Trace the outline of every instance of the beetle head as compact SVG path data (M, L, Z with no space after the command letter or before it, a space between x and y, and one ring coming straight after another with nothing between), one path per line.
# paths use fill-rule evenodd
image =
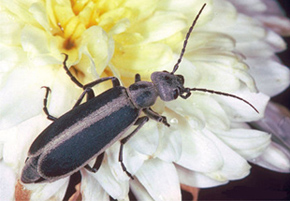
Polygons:
M191 95L188 88L184 88L184 77L181 75L175 75L166 71L162 71L164 72L156 72L152 73L151 78L152 81L156 88L158 92L158 94L163 101L168 101L175 100L179 95L183 98L187 98Z

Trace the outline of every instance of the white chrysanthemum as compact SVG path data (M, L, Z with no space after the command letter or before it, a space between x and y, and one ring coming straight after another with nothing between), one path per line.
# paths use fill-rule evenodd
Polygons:
M187 100L181 99L166 103L158 100L154 107L155 111L167 117L170 128L151 120L124 146L124 162L129 172L136 178L132 181L123 171L118 160L120 142L116 143L106 151L105 158L98 172L94 174L83 168L81 188L82 198L86 200L107 200L110 196L116 199L127 199L130 187L137 198L149 200L181 200L180 183L195 187L208 187L220 185L249 175L250 166L247 161L274 155L276 160L268 161L272 169L288 172L290 168L289 159L271 144L270 134L250 128L246 123L261 119L270 96L278 94L289 85L289 70L280 63L274 53L285 49L285 44L277 32L290 32L289 19L283 18L283 23L275 25L273 18L278 17L280 11L274 1L259 0L252 6L253 1L219 0L193 0L179 1L175 0L145 1L131 0L111 1L107 0L68 1L64 0L37 1L17 1L3 0L0 4L0 63L1 67L0 100L0 142L1 172L8 172L0 182L0 186L13 189L24 165L28 150L33 140L50 122L42 111L44 91L40 86L48 86L52 89L48 109L53 116L59 116L71 109L82 91L69 78L62 67L64 57L61 53L69 54L68 66L80 82L84 84L101 77L114 75L119 78L125 87L133 83L135 74L140 72L142 80L150 80L151 72L167 70L171 71L180 53L185 34L203 3L207 3L189 40L185 55L177 73L185 76L185 86L205 88L235 94L247 100L259 110L259 114L242 101L233 98L194 92ZM29 196L31 200L63 199L68 182L68 177L52 183L24 185L31 191ZM99 93L112 86L108 83L96 87L95 91ZM270 12L269 2L274 5L275 12ZM11 198L12 189L5 198Z

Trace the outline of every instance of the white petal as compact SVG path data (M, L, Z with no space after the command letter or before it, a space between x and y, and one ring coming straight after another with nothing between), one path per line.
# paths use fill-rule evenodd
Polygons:
M189 170L184 168L180 166L176 166L180 182L181 183L190 186L201 188L205 188L217 186L225 184L228 182L227 180L223 181L218 181L209 177L202 173L194 171Z
M140 24L136 24L136 27L133 26L132 29L137 32L141 33L144 37L145 38L144 43L146 43L158 41L166 38L172 35L173 35L181 30L186 27L184 16L179 13L170 11L156 11L153 16L152 16L142 23Z
M147 191L144 187L138 180L136 177L135 179L130 181L130 188L132 191L134 195L137 199L138 200L154 201L154 200Z
M156 152L159 142L159 130L157 125L158 123L157 122L153 120L149 120L136 134L136 135L131 138L128 142L129 145L137 151L141 153L142 154L148 155L152 155ZM134 128L130 129L129 133L132 129L136 128L134 125Z
M289 69L276 61L275 61L268 59L263 58L257 59L251 59L246 62L251 66L250 71L251 75L253 75L255 79L257 86L258 89L262 92L270 96L274 96L280 93L288 87L290 83L290 73Z
M170 10L180 12L184 14L187 18L191 20L194 19L201 8L204 2L205 1L195 1L181 0L177 1L173 0L162 0L164 1L159 1L158 4L159 9L163 10ZM197 24L200 23L202 24L207 18L205 17L209 17L209 13L211 10L212 3L210 1L206 1L207 5L205 9L203 10L202 14L202 18L199 19ZM190 20L189 24L191 22Z
M11 15L12 14L4 11L1 11L0 14L0 40L1 44L6 44L15 46L20 44L20 39L21 31L18 31L22 29L23 25L15 20L15 16Z
M16 170L24 166L24 162L27 156L28 150L32 142L35 138L46 126L49 122L41 115L35 117L23 122L16 127L12 127L12 128L0 131L0 141L4 142L3 153L3 157L4 161Z
M185 100L183 99L179 99L166 103L166 106L180 115L186 118L189 123L195 128L198 129L202 128L206 125L210 127L216 128L217 127L225 129L229 128L230 121L224 109L219 102L215 99L215 95L212 96L206 93L196 91L192 93L191 97Z
M46 12L46 8L44 2L37 2L33 4L32 5L29 10L33 15L34 18L38 21L39 25L41 25L47 32L51 32L47 14Z
M207 175L214 179L219 181L223 181L239 179L243 178L248 175L251 172L249 171L250 167L246 160L243 158L238 154L227 146L227 145L217 138L218 137L211 132L207 130L204 130L204 134L210 139L214 142L215 146L218 147L219 152L220 152L223 159L223 165L219 170L209 173L205 174Z
M154 200L181 200L181 195L179 183L176 170L173 164L171 163L164 162L158 159L151 159L146 161L136 174L136 176L142 185L143 185Z
M227 112L230 119L235 122L248 122L257 120L262 118L263 117L265 108L267 103L269 99L269 97L261 93L252 93L245 89L244 89L237 92L233 94L237 96L238 96L249 102L251 104L257 109L259 113L258 113L249 105L242 101L238 99L230 97L224 96L216 96L215 98L223 101L220 101L224 108Z
M273 142L272 142L270 146L263 152L263 154L258 157L251 160L250 161L256 164L266 168L272 170L280 172L289 173L290 171L290 155L288 151L281 146Z
M43 105L43 100L45 91L40 87L45 85L44 83L53 76L52 72L45 68L40 68L34 69L23 67L16 70L9 74L5 78L5 84L6 85L2 84L0 92L0 101L1 109L0 113L1 119L0 126L3 130L3 128L7 128L23 121L40 113L42 109ZM29 79L24 79L25 77L29 77Z
M113 64L120 70L120 73L126 77L134 77L136 73L144 74L145 75L149 75L147 71L151 72L156 71L157 68L160 68L165 65L172 61L173 57L171 48L167 45L159 43L150 43L143 45L136 45L126 46L122 47L121 52L115 55L112 59ZM149 77L142 77L142 79L149 79Z
M9 201L10 200L14 200L14 194L16 181L16 177L14 173L11 168L4 163L2 159L0 162L0 200L5 200Z
M218 133L218 137L225 143L234 150L240 154L245 158L248 160L249 159L254 158L262 154L262 153L267 147L270 144L271 140L271 136L267 133L261 131L250 129L231 129L228 131L215 131L215 133Z
M289 134L290 128L290 113L288 109L280 105L270 102L267 106L264 118L259 121L250 124L254 127L272 134L272 136L273 140L277 141L281 144L284 144L285 147L290 147L290 138Z
M129 191L129 182L127 181L116 180L115 175L114 177L109 166L109 164L107 161L106 154L100 168L96 173L94 173L87 171L87 173L94 177L99 183L102 187L109 195L115 199L125 199Z
M8 73L12 70L19 65L23 64L27 56L26 55L22 49L21 47L8 46L0 44L0 67L1 65L0 74L0 80L3 81L5 80L7 75L6 75L3 73ZM2 82L1 85L3 84ZM1 28L1 24L0 26Z
M90 54L90 55L93 59L94 64L93 64L96 68L98 75L100 75L108 64L109 61L114 51L114 45L113 45L108 37L106 32L100 27L96 26L93 26L86 30L85 30L80 41L79 48L80 52L85 52ZM86 71L83 72L87 73Z
M180 159L176 163L184 167L195 171L204 172L210 172L215 171L221 168L223 164L223 159L219 150L216 146L215 143L206 137L204 135L202 132L192 130L189 126L183 127L182 132L182 153Z
M81 187L82 199L85 200L96 200L109 201L109 195L105 192L101 186L94 177L93 177L84 170L81 171L82 176Z
M52 200L59 200L63 199L64 196L68 185L69 179L69 177L67 177L56 181L52 183L38 184L28 184L24 185L27 189L31 190L31 193L30 200L36 201L41 200L47 200L51 199Z
M130 174L134 175L142 165L143 163L148 157L142 154L141 154L131 147L129 144L125 144L123 148L123 162L127 170ZM119 161L120 143L121 142L117 142L111 146L106 152L108 157L108 163L112 173L115 177L118 180L122 180L127 181L130 179L126 173L123 170Z
M182 146L181 135L179 130L176 124L175 128L176 127L174 130L174 123L171 123L173 118L177 118L171 115L177 115L177 114L173 112L170 116L168 112L162 114L167 117L167 120L171 126L169 128L164 125L160 125L162 126L162 136L157 150L155 154L153 154L164 161L169 162L176 161L180 158L182 150Z
M30 25L26 25L23 29L22 31L21 38L21 43L23 47L24 51L25 51L33 55L37 54L38 53L43 53L41 54L49 53L48 40L48 34L43 30L42 30Z
M2 6L8 10L13 14L15 19L18 19L22 21L26 24L34 24L35 22L35 21L33 17L29 11L29 8L33 2L33 0L14 1L5 0L1 1L1 6Z

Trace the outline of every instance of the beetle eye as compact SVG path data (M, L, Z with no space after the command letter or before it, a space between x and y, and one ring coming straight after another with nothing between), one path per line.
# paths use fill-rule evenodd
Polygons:
M182 84L183 86L184 82L184 77L181 75L176 75L179 79L179 80Z
M177 99L179 95L179 91L180 90L176 89L173 91L173 95L174 99Z

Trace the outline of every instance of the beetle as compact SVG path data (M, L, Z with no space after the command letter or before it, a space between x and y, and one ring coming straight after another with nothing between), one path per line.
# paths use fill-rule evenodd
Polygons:
M106 149L116 141L120 139L119 160L120 164L123 170L129 177L133 179L133 177L127 170L123 162L123 146L149 119L153 119L164 124L166 126L170 126L165 116L162 116L151 109L158 96L164 101L172 101L179 97L186 99L190 96L192 91L199 91L232 97L243 101L249 105L258 112L255 107L245 100L232 94L200 88L192 88L184 87L184 79L182 75L175 74L178 68L184 54L188 39L192 31L194 26L206 4L204 4L191 25L184 41L180 56L172 71L153 72L151 75L152 82L142 81L140 75L136 74L134 83L127 88L120 86L119 80L115 77L109 77L101 78L85 85L81 84L72 74L69 70L66 64L69 56L65 54L63 66L70 79L78 86L84 90L71 110L58 118L51 116L47 108L47 101L50 90L48 87L44 87L46 90L43 109L48 119L53 121L34 141L31 146L22 172L21 179L22 183L28 183L51 182L70 175L78 171L83 167L92 172L96 172L100 166ZM111 81L114 86L96 97L91 87L106 81ZM132 132L122 139L122 135L132 126L137 126ZM93 167L87 164L96 157ZM87 101L82 103L84 97L87 97ZM142 111L146 115L140 117Z

